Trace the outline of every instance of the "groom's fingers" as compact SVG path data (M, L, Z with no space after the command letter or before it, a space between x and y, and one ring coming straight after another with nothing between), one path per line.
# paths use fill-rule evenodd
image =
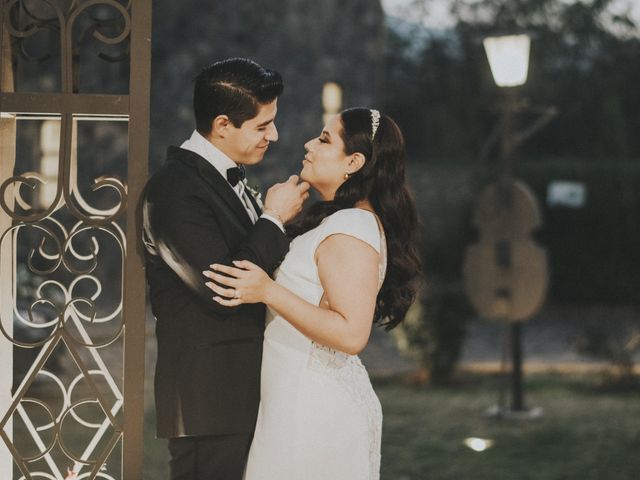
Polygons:
M282 187L287 184L297 185L299 180L299 176L294 174L289 177L285 182L273 184L269 189L270 190L274 190L274 191Z
M297 190L302 194L304 194L310 188L310 184L308 182L304 181L300 181L300 183L297 183L300 179L298 175L293 175L291 176L290 176L287 182L289 182L296 186Z

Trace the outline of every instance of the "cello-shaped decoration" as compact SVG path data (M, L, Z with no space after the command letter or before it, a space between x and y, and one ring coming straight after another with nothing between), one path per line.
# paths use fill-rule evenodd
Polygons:
M524 322L534 315L544 302L548 284L548 262L545 250L535 243L532 233L542 225L540 210L533 194L522 181L504 178L484 189L474 212L473 221L479 233L478 242L468 247L464 260L463 273L465 288L473 306L479 314L487 318L509 322Z

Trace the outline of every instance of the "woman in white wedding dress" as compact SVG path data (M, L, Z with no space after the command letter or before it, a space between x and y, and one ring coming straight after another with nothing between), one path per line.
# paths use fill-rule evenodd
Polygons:
M216 281L207 284L217 295L214 300L226 306L262 302L268 307L264 342L261 383L261 403L245 475L245 480L374 480L379 478L382 419L382 411L367 374L357 355L367 344L373 320L391 329L401 321L414 298L419 265L415 251L416 212L404 179L404 144L401 132L393 120L375 110L357 108L344 111L327 123L320 136L308 142L300 177L320 194L322 201L311 207L300 222L286 228L294 237L289 251L272 280L251 262L234 262L237 268L213 264L207 276Z

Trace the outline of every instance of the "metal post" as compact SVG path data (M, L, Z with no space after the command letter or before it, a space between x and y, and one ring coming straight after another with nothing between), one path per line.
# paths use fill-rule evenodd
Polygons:
M515 117L515 113L517 106L515 93L512 88L503 88L504 95L502 109L502 125L501 146L502 168L502 174L505 179L510 180L513 178L513 157L514 147Z
M519 321L511 326L511 340L512 362L512 402L511 409L514 411L524 411L524 394L522 382L522 359L521 334L522 326Z
M13 234L9 234L0 245L0 296L0 321L8 335L13 335L13 311L12 288L14 280L14 264L12 260L15 248ZM12 176L15 162L15 146L16 124L15 118L1 118L0 123L0 182ZM0 334L0 412L6 411L12 403L13 363L13 347L11 342ZM0 448L0 474L5 475L10 479L13 471L13 460L8 449ZM9 230L12 222L11 218L0 209L0 234ZM5 428L8 437L13 439L13 423L9 422ZM14 200L10 199L12 208Z
M0 312L0 321L9 335L13 335L12 286L14 265L12 261L14 248L13 235L10 234L0 246ZM15 164L16 117L0 118L0 183L12 176ZM13 366L13 345L5 338L0 335L0 401L0 412L5 411L12 402ZM14 78L11 57L10 39L4 27L4 17L0 11L0 92L13 91ZM0 448L0 473L11 477L13 473L13 460L9 450ZM12 219L0 209L0 235L11 227ZM13 421L6 425L5 430L9 438L13 439ZM10 208L14 208L14 198L8 198Z
M141 239L140 231L139 206L148 170L149 94L151 54L151 0L138 0L132 3L131 57L129 143L129 183L128 187L129 201L127 215L127 257L125 274L124 303L126 337L124 348L124 369L126 373L124 380L125 419L123 441L123 479L142 479L143 465L144 375L145 302L146 298L142 255L140 251ZM148 141L137 141L140 137Z
M503 201L510 217L513 218L513 202L511 186L514 178L514 171L513 167L514 161L515 141L514 134L516 130L515 119L517 104L516 94L512 88L504 88L503 118L501 148L503 167L502 177L503 181ZM511 411L524 411L524 396L522 380L522 324L517 321L510 326L510 340L512 367L511 371L512 381L512 398ZM508 253L504 267L512 268L511 256L512 248L510 241L505 249ZM511 229L513 221L510 225Z

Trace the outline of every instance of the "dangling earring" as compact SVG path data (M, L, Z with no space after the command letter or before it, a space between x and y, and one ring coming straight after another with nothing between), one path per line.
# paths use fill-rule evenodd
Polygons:
M344 180L348 180L349 176L349 173L345 173L344 176Z

